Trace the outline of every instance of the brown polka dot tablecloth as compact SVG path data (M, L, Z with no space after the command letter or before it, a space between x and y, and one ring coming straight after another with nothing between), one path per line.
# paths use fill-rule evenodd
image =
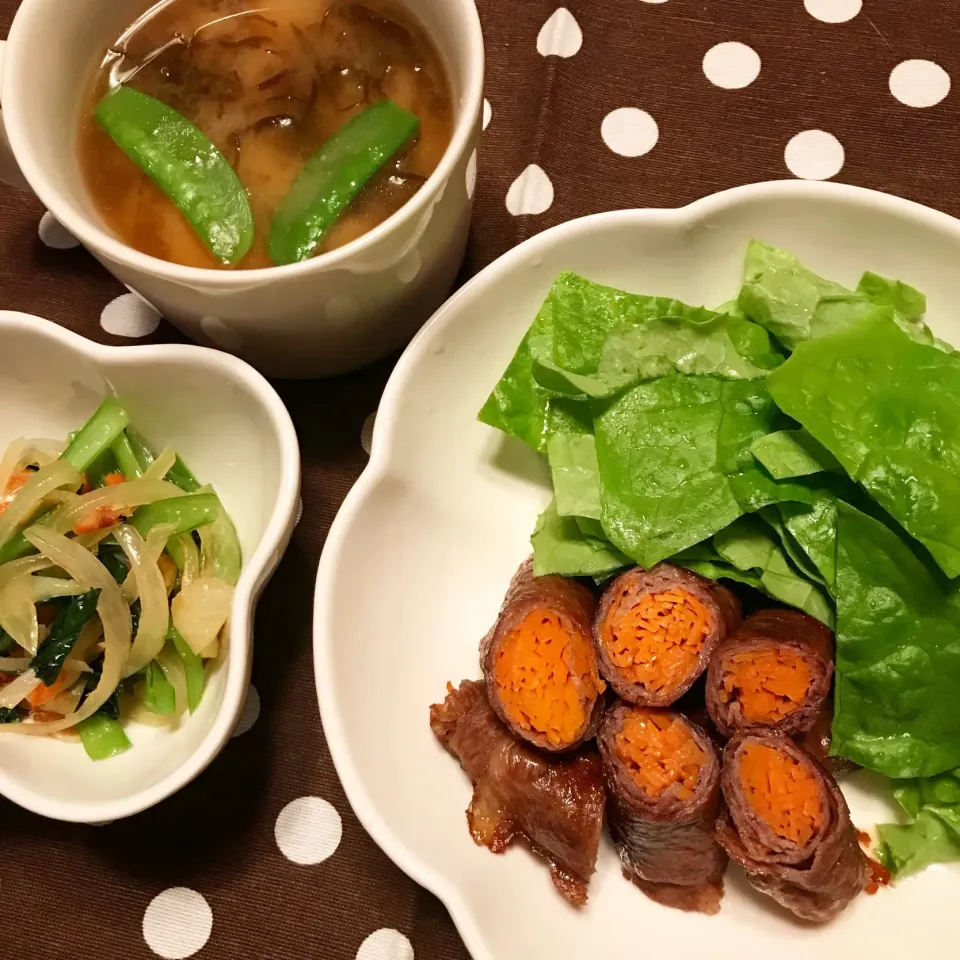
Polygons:
M621 207L676 206L741 183L789 177L841 180L889 192L960 215L960 93L960 8L955 0L565 0L479 0L487 47L487 85L473 229L463 273L464 279L528 236L573 217ZM468 956L442 904L395 868L363 832L344 797L325 744L314 691L310 623L315 570L326 533L343 498L364 467L374 409L395 358L362 372L323 382L277 383L298 429L303 455L303 513L287 555L258 606L253 680L240 726L222 754L198 780L165 803L130 820L94 827L48 822L0 800L0 897L4 906L0 957L57 960L168 958L311 960L463 960ZM0 186L0 308L40 314L93 339L113 344L181 339L152 309L113 280L33 198ZM8 30L18 0L0 0L0 36Z

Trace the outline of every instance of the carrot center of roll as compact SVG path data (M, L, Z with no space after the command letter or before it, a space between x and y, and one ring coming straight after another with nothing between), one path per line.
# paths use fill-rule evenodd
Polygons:
M804 847L821 826L824 814L822 798L818 782L809 764L801 762L788 754L765 744L747 742L739 753L739 774L746 798L751 808L778 837Z
M546 610L535 610L526 616L519 626L505 637L497 652L494 673L500 699L510 719L522 729L544 735L553 746L571 743L579 736L588 718L586 711L604 687L597 673L592 648L587 639L573 633L556 613ZM584 703L584 697L589 697L590 705Z
M775 723L786 718L803 705L811 682L811 668L807 658L791 650L780 650L770 647L733 654L724 658L720 698L724 703L739 702L744 720L756 723Z
M603 639L607 655L626 681L639 684L650 692L668 691L683 683L696 669L705 640L714 626L712 616L701 601L684 589L673 587L663 592L645 595L628 607L622 602L612 611L603 628Z
M628 768L634 782L650 799L656 800L671 786L677 799L688 800L694 795L702 770L707 758L688 725L683 719L665 712L635 707L627 717L615 737L616 751L621 762Z

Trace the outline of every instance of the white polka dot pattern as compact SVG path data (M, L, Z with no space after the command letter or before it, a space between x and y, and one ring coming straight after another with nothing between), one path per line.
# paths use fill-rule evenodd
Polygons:
M474 149L469 158L466 169L466 189L468 198L472 199L474 194L477 177L477 171L478 161L476 148Z
M819 20L830 23L841 23L851 20L859 14L862 8L862 0L804 0L804 6L809 14Z
M275 838L280 851L291 861L300 865L314 865L323 862L336 852L342 837L342 822L339 814L333 805L320 797L306 796L292 801L285 806L279 815L275 824Z
M162 316L157 310L137 293L131 292L122 295L109 302L102 311L100 320L101 326L106 332L120 337L139 338L153 333L159 325Z
M507 210L514 216L543 214L552 206L554 199L554 190L552 182L540 166L531 163L509 187L506 199Z
M796 134L787 144L784 155L786 166L795 177L811 180L824 180L835 176L842 168L845 158L844 148L838 139L830 133L820 130L809 130Z
M361 447L369 456L371 452L373 435L376 416L376 410L365 419L361 429L360 440Z
M144 940L153 953L165 960L184 960L201 950L210 938L213 925L213 913L206 899L199 893L187 887L174 887L161 892L148 905L143 918L142 928Z
M408 938L398 931L390 928L383 928L376 931L366 938L357 952L356 960L414 960L414 950Z
M890 93L900 102L913 108L928 108L940 103L949 93L951 85L950 76L941 66L931 61L918 59L912 59L900 63L892 70L889 80Z
M659 136L658 125L651 115L645 111L634 107L623 107L612 111L604 119L601 126L601 134L605 143L613 152L626 157L633 158L648 154L657 143Z
M709 81L719 87L729 89L738 89L746 87L755 81L761 71L761 59L753 48L743 43L735 41L727 41L714 46L705 54L702 65L704 73Z
M259 716L261 707L260 698L258 692L254 686L250 684L241 714L232 736L237 737L247 733L255 724Z
M490 124L492 117L492 107L489 100L485 98L483 104L482 127L485 131Z
M79 245L80 241L61 224L48 210L41 218L38 229L38 234L42 243L49 248L61 250L73 249Z
M561 7L555 11L542 27L537 38L537 50L543 57L554 56L568 58L577 54L582 46L583 38L581 29L576 19L567 8Z

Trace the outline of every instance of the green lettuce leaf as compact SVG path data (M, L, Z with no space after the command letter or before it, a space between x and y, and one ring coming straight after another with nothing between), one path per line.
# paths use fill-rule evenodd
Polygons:
M837 460L820 444L804 430L791 429L779 431L760 437L751 444L751 452L775 479L788 479L828 471L836 471L841 469Z
M679 374L642 384L617 399L595 419L604 531L617 548L646 568L716 534L744 513L787 497L758 465L748 448L756 438L778 428L782 420L762 381L732 380Z
M960 576L960 355L915 342L888 318L869 317L840 334L802 344L791 357L768 377L769 390L781 410L795 419L839 460L843 467L885 510L926 546L949 577Z
M584 534L573 518L560 516L557 512L555 501L551 503L539 518L531 540L534 552L534 575L539 576L550 574L591 577L602 579L619 570L634 564L620 553L608 542Z
M657 317L685 314L693 308L670 298L636 295L595 283L572 273L563 273L557 278L541 308L503 375L479 413L480 420L524 441L535 450L543 452L547 446L552 391L541 385L533 375L536 361L573 374L591 376L596 373L605 339L613 328L634 326Z
M836 576L834 590L837 606L836 688L832 751L885 775L896 778L933 776L960 765L960 712L956 708L956 693L960 686L960 604L953 586L915 554L909 541L878 521L837 499Z
M555 495L556 508L558 515L590 518L599 521L602 515L602 510L595 438L590 434L576 434L567 432L551 436L548 441L547 452Z
M895 876L916 871L932 863L960 861L960 770L953 770L935 777L911 779L897 782L894 795L905 811L911 822L904 824L886 824L878 826L880 841L879 856Z
M771 597L803 611L832 627L834 623L833 605L826 591L818 584L807 578L789 559L771 527L757 515L743 516L713 537L713 544L720 558L741 571L754 571L759 577L759 589Z
M849 290L810 271L792 254L756 241L751 241L747 251L743 283L738 300L739 305L748 317L768 330L789 350L811 337L811 321L821 298L849 294Z
M865 272L862 277L856 290L876 304L893 307L906 321L917 321L924 316L927 308L925 295L915 288L898 280L892 280L871 272Z

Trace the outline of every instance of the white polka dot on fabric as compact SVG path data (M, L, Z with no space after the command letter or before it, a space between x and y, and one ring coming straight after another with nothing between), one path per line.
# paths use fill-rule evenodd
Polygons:
M851 20L859 14L862 8L862 0L804 0L804 5L808 13L815 18L822 21L832 23L841 23Z
M469 199L472 199L475 189L477 177L477 168L478 162L476 148L471 154L467 164L465 177L466 179L466 190Z
M537 43L538 52L543 56L557 56L563 58L569 58L577 54L582 46L583 38L581 28L571 12L564 6L555 11L545 23L538 34Z
M369 455L371 452L373 435L376 418L376 410L365 419L361 429L360 440L362 449Z
M298 498L298 503L297 510L294 523L295 526L299 524L302 518L304 506L302 498Z
M634 107L624 107L611 111L604 119L601 126L601 135L608 148L622 156L633 158L648 154L657 143L659 136L658 125L651 115L645 111Z
M715 45L705 54L702 65L704 73L709 81L719 87L727 89L741 89L751 84L759 75L761 68L761 59L753 48L743 43L735 41L727 41Z
M38 234L42 243L49 248L61 250L73 249L79 245L80 241L71 233L48 211L42 215L38 229Z
M240 717L234 730L232 736L237 737L247 733L255 724L259 717L261 706L260 698L258 692L254 686L250 684Z
M287 804L278 816L275 826L275 840L280 850L289 860L300 865L314 865L323 862L336 852L342 838L342 822L339 814L333 805L319 797L307 796L296 799Z
M414 950L408 938L395 929L382 928L369 935L364 941L357 952L356 960L414 960Z
M482 128L486 130L492 118L492 107L489 100L485 98L483 105Z
M200 893L186 887L174 887L166 890L156 896L149 904L144 914L142 927L144 940L150 949L165 960L184 960L201 950L210 938L213 924L213 915L210 906Z
M211 316L206 316L201 319L200 324L202 331L216 344L224 350L231 351L239 349L242 344L242 336L217 317Z
M666 2L666 0L643 0L643 2L649 3L653 3L657 4Z
M820 130L808 130L797 134L787 144L784 154L786 166L795 177L811 180L822 180L829 179L837 174L843 166L845 158L844 148L838 139L830 133Z
M138 338L146 336L154 332L160 324L161 316L158 311L138 294L131 292L114 299L103 308L100 320L102 328L107 332L116 336Z
M925 108L938 104L948 95L951 85L950 75L939 65L929 60L912 59L900 63L890 72L889 87L892 94L898 101L910 107Z
M543 214L554 202L554 188L548 176L540 166L533 164L527 167L511 185L506 196L506 205L509 212L514 216Z

